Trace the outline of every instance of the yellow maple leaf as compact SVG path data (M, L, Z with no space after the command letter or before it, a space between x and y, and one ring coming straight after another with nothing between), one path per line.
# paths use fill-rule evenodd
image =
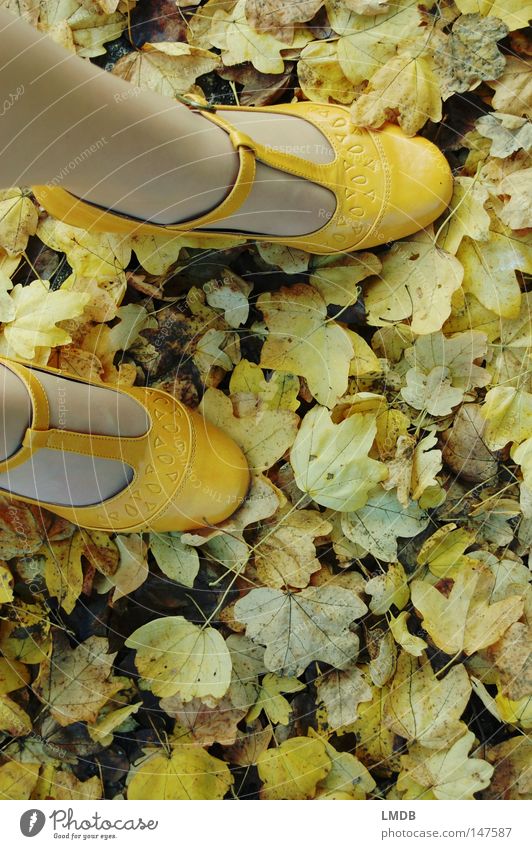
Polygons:
M7 800L28 800L37 782L39 772L41 764L32 762L21 762L10 760L0 766L0 798Z
M151 532L150 537L150 549L161 571L172 580L191 588L200 568L199 555L194 547L184 544L181 540L181 533L159 533Z
M298 487L318 503L339 510L357 510L366 503L370 489L388 475L384 464L368 457L376 432L375 415L353 414L338 424L332 422L329 411L324 407L314 406L304 418L291 451L290 460Z
M102 799L102 784L99 776L94 776L81 782L74 774L66 768L60 769L56 768L54 764L46 764L41 772L36 786L32 794L32 799L50 799L67 801L76 800Z
M403 566L399 563L390 563L386 572L372 578L366 583L365 592L372 597L369 607L374 614L381 615L387 612L393 603L399 611L407 604L410 596L407 579Z
M32 721L26 712L13 700L6 695L0 695L0 730L13 737L25 736L31 733L32 729Z
M481 758L469 758L468 754L474 742L474 734L468 731L449 748L438 752L434 752L416 743L410 747L408 755L401 757L402 770L397 781L397 789L402 792L405 799L474 799L474 794L488 785L493 773L493 767Z
M34 690L59 725L65 726L77 721L94 721L100 709L124 684L127 679L111 676L112 664L116 653L109 654L107 638L92 636L72 649L63 634L55 634L53 653L41 663L39 674L34 685Z
M0 604L2 604L13 601L14 595L13 591L14 579L9 566L4 561L0 561Z
M452 577L459 567L465 560L463 556L466 549L471 546L476 537L476 532L465 528L458 528L453 522L440 528L425 541L421 547L417 556L418 565L427 565L432 573L439 578L448 576Z
M128 800L213 800L222 799L231 786L234 779L225 762L211 755L203 749L182 745L174 748L169 755L156 752L149 755L130 771L128 778L127 796Z
M477 242L486 242L489 238L490 217L484 207L489 195L487 188L477 179L465 176L461 176L454 179L453 194L444 225L439 229L437 242L439 247L451 254L455 255L464 236L468 237Z
M43 547L42 552L45 559L45 579L49 595L56 597L60 605L68 615L72 612L81 592L83 583L83 575L81 563L81 557L84 552L85 544L82 534L78 531L70 539L58 541Z
M382 263L376 255L366 252L360 252L339 257L335 256L320 258L313 264L313 271L309 279L310 284L319 291L326 303L342 306L347 306L356 302L360 292L359 282L373 275L377 275L381 271Z
M310 390L320 404L332 407L347 389L350 364L354 352L349 336L344 329L327 317L327 306L321 295L313 287L303 284L297 284L291 287L283 287L277 292L261 294L256 305L263 313L269 332L261 351L260 366L303 376L307 381Z
M481 412L487 422L484 436L485 442L489 449L496 450L503 448L510 442L521 443L532 435L532 394L512 386L498 386L488 391L484 404L481 408Z
M381 326L410 319L412 331L417 334L428 334L440 329L451 313L451 297L462 285L463 269L459 261L449 253L436 247L432 240L420 236L413 239L395 244L388 253L382 256L382 272L378 277L370 278L365 285L365 302L369 323L375 326Z
M298 737L284 741L276 748L267 750L260 755L257 762L258 773L263 784L261 790L261 798L269 800L297 800L314 798L317 784L325 778L332 766L325 744L321 739Z
M15 660L10 660L0 656L0 695L4 695L20 688L29 683L30 679L30 674L26 665Z
M346 104L352 103L356 90L353 83L346 77L338 60L337 49L337 42L315 41L308 44L302 49L297 67L298 81L306 99L322 103L335 102Z
M489 241L477 243L465 235L457 252L457 257L464 269L463 291L472 293L485 307L503 318L516 318L519 314L521 306L521 291L515 274L516 270L532 273L532 247L491 230Z
M385 705L384 715L386 725L398 735L410 741L418 743L429 749L440 749L449 746L465 732L466 726L460 719L468 703L472 689L466 669L463 665L452 667L444 678L438 679L426 657L419 659L403 652L398 658L397 667Z
M17 284L13 289L10 296L13 302L15 310L14 317L5 323L0 338L0 354L7 357L34 360L45 365L47 361L52 347L67 344L73 340L65 329L57 326L58 322L80 316L89 300L89 295L85 293L56 290L50 290L50 282L45 280L34 280L28 285Z
M240 0L235 4L231 3L227 11L220 7L214 11L208 39L212 45L220 49L224 64L229 66L250 61L257 70L266 74L278 74L284 72L284 60L281 53L290 48L302 48L312 37L311 31L302 27L297 29L290 44L282 41L269 33L259 33L249 23L246 16L246 0Z
M407 653L415 657L421 656L428 646L424 640L410 633L407 622L410 614L406 611L402 611L397 617L390 615L389 622L389 626L395 640Z
M253 722L263 710L272 724L288 725L291 712L291 704L280 694L298 692L305 689L305 684L293 677L281 677L273 673L267 673L263 678L257 701L246 716L246 723Z
M287 512L286 516L278 515L271 523L265 523L261 529L254 544L255 567L258 578L266 586L277 588L288 586L302 588L308 585L312 574L322 567L317 558L314 537L327 535L333 526L319 512L310 510L294 510Z
M229 434L242 448L252 469L256 471L270 468L292 444L296 434L299 417L293 412L287 409L273 409L263 408L260 404L247 414L240 417L235 416L231 400L220 390L210 388L205 392L199 409L207 420Z
M363 13L361 3L347 2L340 0L326 0L325 4L332 29L341 36L338 42L338 59L343 72L353 84L359 85L367 80L391 58L395 55L399 44L419 33L422 18L417 3L406 0L394 0L393 4L385 5L377 11L374 3Z
M103 746L109 746L113 740L113 732L118 728L133 714L142 706L142 702L137 702L108 712L98 718L96 722L92 724L87 724L87 730L91 739Z
M69 225L50 216L41 220L37 229L37 235L44 243L54 250L65 253L68 263L77 275L104 282L124 279L124 272L130 261L132 248L132 238L128 235L108 233L94 233Z
M426 581L415 579L411 585L412 603L423 619L423 626L435 644L448 654L453 655L462 651L469 655L496 642L510 625L521 616L523 609L523 596L513 595L490 604L492 590L495 579L490 569L478 562L468 558L456 572L452 589L448 597Z
M224 640L220 633L212 628L200 628L181 616L171 616L149 622L134 631L125 642L128 647L136 649L135 663L145 686L158 696L170 696L177 692L185 702L197 696L221 698L229 687L231 675L231 657Z
M220 61L217 55L209 51L181 42L162 41L153 43L149 42L144 43L141 49L130 53L120 58L113 68L112 73L128 81L137 89L151 90L165 96L171 97L188 92L199 76L210 73L219 67ZM133 95L136 89L132 89Z
M104 43L119 38L127 24L127 20L124 14L117 10L106 13L94 3L84 3L79 0L73 0L69 4L44 4L40 7L39 28L61 44L65 45L65 41L71 42L80 57L95 57L105 53Z
M266 380L262 369L257 365L243 358L236 366L231 375L229 387L231 394L248 393L255 395L260 399L264 407L272 410L285 409L295 411L300 405L298 398L300 387L299 377L285 372L272 372Z
M28 195L28 191L17 187L0 190L0 245L8 255L15 256L25 250L30 235L36 234L38 215L36 207Z
M406 135L414 136L428 120L439 122L442 118L441 97L432 59L428 54L416 55L406 52L388 60L371 78L365 90L354 103L351 109L352 119L357 126L379 128L388 121L396 118Z
M510 30L513 30L528 26L529 21L532 17L532 4L527 0L456 0L456 5L463 14L479 14L485 17L493 16L502 20L506 23Z

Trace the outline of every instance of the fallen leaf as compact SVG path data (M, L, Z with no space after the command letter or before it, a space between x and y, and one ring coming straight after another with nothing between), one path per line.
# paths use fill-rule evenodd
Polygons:
M427 54L417 55L406 52L390 59L373 74L366 89L354 103L351 110L351 115L355 125L377 129L387 122L396 118L405 135L412 136L430 119L434 122L441 122L442 114L441 98L432 58Z
M30 236L35 234L38 221L38 215L37 210L26 190L16 187L0 190L0 246L11 256L15 256L25 250Z
M412 331L417 334L429 334L440 329L451 312L451 297L461 286L464 271L459 261L449 253L436 247L432 243L420 239L397 243L382 258L382 271L379 277L370 278L365 285L364 299L369 321L372 325L381 326L410 319ZM426 285L429 279L432 285Z
M370 491L368 501L361 509L343 513L341 520L342 529L346 537L379 559L390 563L398 560L398 537L414 537L426 528L430 520L428 515L413 501L405 508L399 502L395 494L377 487Z
M258 405L251 414L240 417L234 415L231 399L219 390L210 387L204 394L200 407L200 411L206 419L224 431L236 441L245 453L252 470L257 471L268 468L279 459L292 444L296 433L299 417L292 411L285 409L272 410Z
M467 672L463 665L452 667L444 677L439 679L435 676L426 657L418 659L408 654L400 654L397 667L385 705L385 721L388 727L397 734L428 749L442 749L450 746L466 732L466 725L460 719L471 696L471 686Z
M257 760L257 767L260 779L263 783L261 790L261 798L269 800L297 800L314 798L317 784L324 779L331 768L331 761L326 751L325 743L321 739L297 737L284 741L277 748L269 749L262 753Z
M146 799L169 800L211 800L222 799L231 786L234 780L226 763L208 753L204 749L187 746L179 746L174 748L170 755L155 753L149 756L131 771L127 791L127 797L129 801Z
M473 794L488 786L493 772L493 767L485 761L477 757L469 758L468 754L474 742L474 734L468 731L447 750L434 752L416 743L410 747L408 755L401 757L402 770L397 781L398 790L404 793L403 798L446 799L475 799Z
M313 288L304 284L297 284L291 287L283 287L278 292L261 294L256 305L263 313L269 333L261 352L261 366L304 376L317 402L331 408L347 388L349 365L353 355L353 350L348 334L338 325L327 318L326 304L320 294Z
M256 572L260 581L267 586L275 588L288 587L303 588L307 586L313 573L320 569L321 565L316 555L314 537L327 535L333 526L316 511L306 510L289 511L287 516L274 520L271 525L265 524L259 533L254 545L255 563Z
M212 628L201 629L181 616L168 616L147 623L134 631L126 640L125 645L136 650L135 664L144 682L145 687L151 689L154 695L168 697L178 692L185 703L196 697L212 696L220 699L229 687L231 675L231 661L230 654L220 633Z
M376 434L375 415L353 414L338 424L332 422L329 411L325 407L315 406L304 417L291 451L290 458L297 486L319 504L339 510L354 510L363 507L373 486L388 475L384 464L370 458L368 454Z
M316 684L319 701L323 703L326 709L328 723L331 731L335 731L355 722L358 717L360 703L371 700L372 691L361 671L355 667L343 672L332 670L317 680Z
M267 669L282 675L299 676L312 660L320 660L344 670L358 654L358 636L349 630L349 624L366 613L366 607L356 594L342 587L324 586L308 588L296 593L264 588L252 590L235 604L235 618L246 625L246 633L253 641L266 646L264 661Z
M149 547L161 571L172 580L187 587L192 587L199 570L199 557L197 551L192 546L186 545L181 541L181 533L157 533L151 532Z
M123 685L125 679L112 677L112 665L116 653L108 653L108 643L107 638L92 636L72 649L64 636L57 632L54 638L53 652L50 658L43 659L38 676L34 685L34 690L59 725L64 726L80 721L94 722L100 709Z
M469 655L496 642L504 633L521 615L523 608L523 598L518 595L513 595L503 600L490 603L491 590L495 579L491 572L479 563L469 560L462 564L454 579L452 588L448 598L436 588L425 581L414 579L411 584L412 603L423 619L423 626L434 643L449 655L453 655L463 651Z

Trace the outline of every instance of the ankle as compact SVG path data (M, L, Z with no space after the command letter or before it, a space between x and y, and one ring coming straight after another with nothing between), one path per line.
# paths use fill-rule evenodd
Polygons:
M153 118L139 129L135 141L136 156L125 155L122 139L118 151L106 149L107 166L105 174L95 181L94 170L73 172L69 177L68 189L75 195L114 211L159 224L171 224L195 218L216 207L223 201L236 178L239 166L239 158L226 132L204 117L178 104L174 110Z

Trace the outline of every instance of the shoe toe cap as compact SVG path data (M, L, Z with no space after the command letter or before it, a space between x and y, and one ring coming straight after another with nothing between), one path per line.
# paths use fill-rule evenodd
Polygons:
M388 126L377 134L383 153L385 164L389 171L389 192L384 212L377 233L372 234L376 240L373 244L379 244L411 235L429 225L445 211L451 199L453 188L452 172L446 159L436 145L421 137L406 137L398 127Z

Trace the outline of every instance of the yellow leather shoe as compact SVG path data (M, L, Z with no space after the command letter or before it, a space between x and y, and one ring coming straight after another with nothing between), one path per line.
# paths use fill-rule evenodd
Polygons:
M241 243L243 238L276 242L317 254L328 254L368 248L415 233L435 220L447 208L452 192L452 175L446 159L435 145L421 137L409 138L396 126L388 125L377 132L358 128L352 124L348 107L308 102L263 107L216 106L213 113L198 103L194 108L227 132L240 158L240 168L235 183L222 203L213 210L199 217L173 225L152 224L124 214L108 211L104 207L78 198L61 187L32 186L35 197L49 213L68 224L97 232L112 232L128 234L177 236L199 230L205 238L235 237L235 243ZM234 230L208 230L208 225L235 212L247 197L253 183L256 159L270 166L315 182L333 191L337 201L336 209L321 228L307 235L293 237L252 234ZM323 132L335 152L334 161L323 165L261 144L231 125L223 116L224 110L240 110L296 116L311 122Z
M87 506L68 506L28 498L5 489L0 491L13 499L38 505L85 528L117 532L190 530L219 523L235 511L247 493L250 477L247 463L239 447L227 435L181 404L166 392L145 387L117 388L101 382L72 377L57 369L32 365L31 369L22 363L0 357L0 363L15 373L24 382L31 399L33 419L24 436L20 449L0 464L0 472L8 472L22 463L31 463L35 453L45 448L116 460L130 465L134 477L124 489L103 501ZM47 396L39 378L39 372L53 373L75 381L104 387L130 396L143 405L150 421L148 431L139 437L116 437L50 428Z

